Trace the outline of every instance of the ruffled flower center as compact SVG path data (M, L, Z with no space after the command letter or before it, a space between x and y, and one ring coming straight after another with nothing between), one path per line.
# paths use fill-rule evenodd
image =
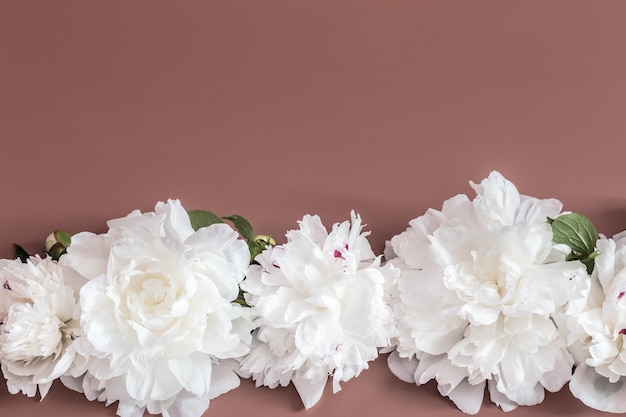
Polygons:
M187 302L177 302L181 294L181 288L179 284L163 266L156 259L140 262L132 261L119 277L120 285L120 292L127 295L127 306L132 314L137 314L143 318L161 316L179 316L185 313Z
M523 268L512 258L496 250L487 248L481 248L470 252L471 260L462 261L444 268L444 283L447 288L455 292L459 300L463 303L461 312L463 317L473 324L491 324L495 322L502 311L502 306L511 303L515 297L518 282L521 278Z
M122 328L129 326L133 329L141 346L152 349L157 340L166 340L177 343L185 337L202 330L203 326L199 321L206 313L210 307L199 302L192 303L191 297L197 293L198 285L189 265L185 265L185 258L180 256L182 248L176 245L171 247L155 238L152 242L153 248L136 241L128 240L119 243L112 249L109 261L112 267L108 272L106 296L113 304L116 319ZM189 341L189 346L199 343L194 337L194 342Z
M17 361L29 363L53 355L58 356L62 351L62 341L66 336L66 323L59 319L53 312L27 304L13 304L7 321L2 327L2 350L4 358L11 361Z

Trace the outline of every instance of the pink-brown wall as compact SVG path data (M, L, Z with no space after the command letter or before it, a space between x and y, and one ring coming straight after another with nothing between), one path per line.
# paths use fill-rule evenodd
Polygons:
M257 230L281 238L305 213L319 213L326 224L347 219L352 208L363 216L376 252L382 252L384 241L405 228L408 221L457 193L472 193L467 181L479 181L495 168L515 183L523 194L559 198L568 210L584 213L607 235L626 229L626 3L617 1L465 1L273 0L182 2L148 1L1 1L0 7L0 257L11 257L13 241L32 251L41 250L44 237L54 229L105 231L105 221L135 209L152 210L155 201L179 197L187 209L205 208L222 215L238 213L252 220ZM206 416L371 416L462 415L432 384L418 388L393 378L382 357L335 396L329 388L319 404L305 413L293 388L270 390L244 380L241 388L213 401ZM70 415L113 416L116 412L57 385L43 402L8 394L3 382L0 391L0 414L49 417ZM565 391L548 396L543 406L515 410L510 416L566 414L596 416ZM480 415L502 415L499 409L486 403Z

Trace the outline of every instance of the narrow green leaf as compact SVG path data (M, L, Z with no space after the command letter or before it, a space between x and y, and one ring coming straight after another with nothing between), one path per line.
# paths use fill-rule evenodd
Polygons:
M595 265L595 261L592 259L590 260L585 260L581 261L585 266L588 274L591 274L593 271Z
M238 297L234 300L234 302L239 304L244 307L249 307L249 306L245 300L245 296L243 291L240 290L239 293Z
M15 254L15 259L20 259L22 263L26 263L28 259L31 256L22 247L14 243L13 246L14 246Z
M232 222L237 230L241 235L245 239L249 242L254 242L254 231L252 226L248 220L241 216L237 215L232 215L228 216L224 216L223 218Z
M568 245L576 255L584 257L594 252L596 243L599 237L598 233L590 220L585 216L575 213L570 213L559 216L552 222L553 240L556 243Z
M259 242L253 241L248 241L248 245L250 253L250 262L253 263L256 256L260 254L265 248L265 246L258 243Z
M209 211L203 210L189 210L188 213L191 222L192 228L196 231L203 227L206 227L216 223L223 223L223 221L220 217Z

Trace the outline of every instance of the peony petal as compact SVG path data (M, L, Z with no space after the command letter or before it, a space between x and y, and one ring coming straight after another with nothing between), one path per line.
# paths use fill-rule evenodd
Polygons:
M574 396L579 399L586 405L590 407L604 412L621 413L626 412L626 401L623 400L626 398L626 377L622 377L616 383L610 383L608 379L598 374L594 368L582 363L576 368L569 385L570 390Z
M512 401L517 404L523 406L531 406L539 404L543 401L545 397L545 393L544 389L542 385L538 383L534 387L528 388L522 388L515 390L508 390L505 395Z
M485 382L475 385L471 385L465 378L450 392L447 395L462 412L472 415L478 413L482 404L484 395L485 386Z
M319 216L315 215L305 215L302 220L298 222L300 229L300 233L308 238L313 242L317 244L322 244L328 235L328 233L326 229L323 225ZM294 231L287 232L288 239L293 239Z
M75 357L75 349L67 349L66 351L57 362L54 367L51 373L50 378L55 379L66 373L72 364Z
M84 392L82 383L83 381L83 377L74 377L70 375L65 375L60 377L60 381L61 381L63 385L71 390L81 393L83 393Z
M117 407L116 414L121 417L143 417L144 414L143 407L138 406L135 404L124 403L120 402Z
M394 375L400 379L405 382L412 383L418 383L414 377L415 372L417 368L419 360L415 359L401 358L396 350L388 355L387 362L388 366L391 371Z
M187 357L173 358L167 361L169 370L182 386L186 390L195 395L206 395L211 385L212 371L213 364L209 355L199 353L195 353Z
M540 223L545 222L546 218L555 218L559 216L563 207L562 203L556 199L539 199L532 197L521 195L521 199L518 211L516 215L515 222L517 224L528 223Z
M297 375L293 376L292 381L304 405L305 409L309 409L317 403L321 398L327 379L315 382Z
M540 381L543 386L550 392L557 392L572 378L572 358L565 352L568 356L568 357L556 361L554 369L543 374L543 375Z
M221 395L236 388L240 385L240 379L237 374L236 371L239 367L238 363L232 359L222 360L217 364L213 366L211 377L210 388L208 398L213 399L220 395Z
M201 417L209 407L209 400L208 396L202 397L196 396L183 391L177 397L175 402L165 410L163 411L162 416L165 417Z
M488 389L490 394L490 398L493 403L500 407L503 411L508 412L513 410L517 408L519 405L497 390L497 384L495 380L488 380Z
M516 214L520 204L520 195L514 184L507 180L498 171L492 171L489 176L478 184L470 182L471 186L475 189L477 196L474 202L475 205L486 212L491 216L499 221L501 225L508 226L513 225L516 217Z
M155 215L165 214L165 218L163 225L166 236L174 238L182 242L194 233L189 216L179 200L174 200L170 199L166 203L158 202L155 207Z
M135 363L125 374L125 385L129 395L133 398L139 400L145 400L147 399L159 401L166 400L176 395L181 390L182 385L177 378L173 378L168 365L168 361L162 358L155 358L145 357L143 358L136 358Z
M165 214L155 216L154 212L142 213L138 210L135 210L130 213L127 216L107 221L107 225L110 229L109 234L114 235L120 234L126 229L142 229L149 234L155 236L162 236L162 228ZM74 246L74 236L72 236L72 244L70 247Z
M49 391L51 387L53 382L51 380L50 382L38 384L39 391L41 398L41 402L45 398Z

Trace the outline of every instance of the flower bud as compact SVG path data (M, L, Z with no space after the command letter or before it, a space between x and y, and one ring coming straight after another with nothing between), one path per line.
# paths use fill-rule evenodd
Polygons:
M273 246L277 245L275 240L272 236L268 235L258 235L255 237L255 241L260 244L267 246Z
M71 243L71 235L69 232L62 230L56 230L47 237L45 241L45 245L46 251L50 257L54 260L58 260L60 256L64 254Z

